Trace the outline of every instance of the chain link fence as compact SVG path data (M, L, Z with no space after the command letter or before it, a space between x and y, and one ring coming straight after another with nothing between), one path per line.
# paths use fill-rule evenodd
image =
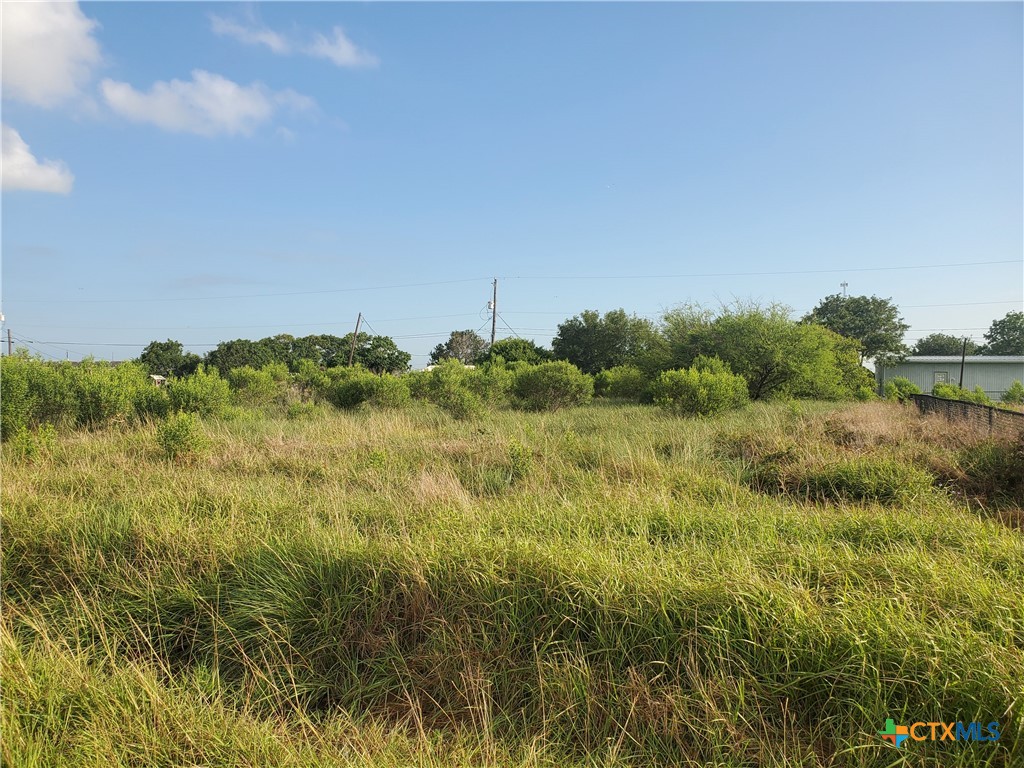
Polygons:
M931 395L917 394L909 396L923 414L939 414L950 420L966 421L980 428L987 429L989 434L1005 432L1024 432L1024 413L996 407L936 397Z

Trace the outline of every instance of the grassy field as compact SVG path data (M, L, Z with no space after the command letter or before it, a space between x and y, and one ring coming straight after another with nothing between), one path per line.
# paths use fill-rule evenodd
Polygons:
M343 413L327 407L282 414L243 409L202 424L210 443L200 454L168 460L157 444L154 425L62 435L27 460L5 450L3 469L2 761L10 766L651 766L1024 766L1024 450L888 404L835 405L800 403L760 405L711 421L673 418L650 407L602 404L551 414L493 412L462 422L422 404L396 411ZM999 721L1002 737L995 743L909 741L897 750L877 736L886 721Z

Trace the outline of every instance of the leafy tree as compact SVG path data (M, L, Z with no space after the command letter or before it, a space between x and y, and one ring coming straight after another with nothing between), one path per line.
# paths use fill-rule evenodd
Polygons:
M473 363L487 350L487 342L475 332L471 330L452 331L447 343L437 345L432 352L430 358L430 364L436 364L447 359L452 359L468 365Z
M163 342L154 341L147 345L137 361L145 366L149 373L164 376L180 376L189 375L194 372L201 361L198 355L191 353L185 353L180 342L169 339Z
M992 322L989 330L984 335L987 343L982 350L982 354L991 355L1024 355L1024 312L1016 311L1010 311L1004 318Z
M520 362L524 363L535 364L553 359L553 355L551 351L537 345L534 341L517 338L505 338L497 341L478 357L477 362L482 363L500 357L507 363L515 363Z
M381 336L374 336L361 332L357 338L354 358L354 362L377 374L386 373L399 373L407 370L411 359L411 355L399 349L391 337ZM342 352L331 355L331 365L347 365L352 345L352 334L350 333L341 339Z
M951 335L940 333L934 333L918 340L913 349L913 354L920 356L945 356L960 355L963 350L963 339ZM979 346L968 339L965 354L972 355L978 352Z
M272 349L266 344L245 339L239 339L219 343L215 349L207 353L204 361L207 367L214 367L221 373L225 375L233 369L248 366L259 369L271 362L275 362Z
M861 342L860 363L867 359L897 360L906 356L908 350L901 340L909 326L903 320L891 299L884 299L874 296L845 296L834 294L825 298L804 318L804 322L817 323L841 335Z
M559 324L558 332L552 342L552 348L556 358L569 361L585 373L595 374L601 370L627 364L641 365L658 348L660 339L656 329L650 320L627 314L622 308L607 313L602 317L598 311L588 310Z
M668 348L669 369L685 369L699 361L700 356L717 356L735 373L747 380L750 399L759 400L781 395L835 399L853 396L865 377L856 350L856 342L844 338L820 325L797 323L790 319L788 308L780 305L760 306L739 303L722 309L717 315L701 307L683 307L665 314L664 332Z

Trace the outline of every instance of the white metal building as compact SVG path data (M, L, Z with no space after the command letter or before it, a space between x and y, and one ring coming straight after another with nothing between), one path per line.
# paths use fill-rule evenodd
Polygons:
M912 356L897 364L883 367L878 366L876 372L879 394L883 392L885 382L896 377L903 377L912 381L925 393L930 393L936 383L960 384L961 356ZM1000 400L1013 381L1024 381L1024 356L993 356L971 355L963 359L963 388L972 390L979 385L992 400Z

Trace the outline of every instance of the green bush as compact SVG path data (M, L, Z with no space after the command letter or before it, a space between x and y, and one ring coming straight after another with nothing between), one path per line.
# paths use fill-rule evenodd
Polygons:
M331 380L326 391L326 398L331 404L344 409L354 409L370 399L376 391L378 376L357 365L356 367L332 369L329 373Z
M513 369L508 366L502 359L486 363L474 369L465 369L463 376L463 381L466 387L483 402L491 406L503 406L508 404L514 379Z
M268 405L274 402L279 392L279 385L267 367L259 371L249 366L243 366L230 371L227 379L232 390L236 402L240 404L257 406ZM285 366L281 365L284 370L287 378L287 370Z
M172 410L207 415L220 415L229 403L231 395L230 383L220 377L215 368L209 370L200 365L192 376L169 380L166 387Z
M594 389L593 378L581 372L576 366L564 361L554 361L519 369L515 372L512 391L518 406L527 410L552 410L585 404L592 398Z
M25 355L5 356L0 363L0 437L6 442L27 429L33 414L33 399L31 395L29 378L31 361Z
M198 453L205 448L208 442L202 430L201 424L195 413L179 412L170 415L167 419L158 426L156 434L157 443L169 458Z
M479 414L483 406L480 396L470 389L469 377L472 371L456 361L448 360L437 365L429 373L426 390L428 399L456 419L467 419Z
M894 377L886 382L883 389L885 399L892 401L903 401L913 394L921 394L920 388L910 380L904 377Z
M384 374L374 377L375 381L369 401L373 407L385 409L393 409L405 407L411 399L409 388L404 379L390 374Z
M140 389L153 386L144 367L139 363L127 362L114 366L107 363L86 360L75 368L70 368L64 373L70 377L73 391L78 403L77 425L88 427L99 426L113 420L132 421L136 415L135 400Z
M304 398L320 401L327 399L327 390L331 380L326 371L316 363L310 360L304 359L298 361L294 381L298 386Z
M700 370L693 366L688 369L663 372L654 383L652 389L655 403L667 411L679 415L712 415L743 406L748 400L748 386L743 377L725 371Z
M134 405L136 414L139 419L154 418L165 418L170 411L170 400L165 387L151 385L140 388L135 394Z
M645 398L648 388L648 380L644 373L636 366L628 365L622 365L598 372L594 380L595 396L639 401Z
M1024 384L1019 380L1015 380L1010 386L1004 394L1002 398L1002 402L1010 404L1024 404Z
M993 405L993 402L979 385L973 390L968 390L950 383L938 383L933 386L932 395L940 398L964 401L982 405Z

